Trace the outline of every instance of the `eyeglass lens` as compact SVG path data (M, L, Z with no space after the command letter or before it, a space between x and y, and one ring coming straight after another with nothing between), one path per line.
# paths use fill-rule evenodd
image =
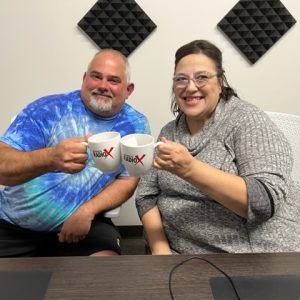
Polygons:
M217 75L218 74L213 74L208 73L204 74L197 74L192 78L189 77L185 75L177 75L173 77L173 81L175 86L178 87L186 87L189 83L191 79L197 87L201 87L205 85L208 81L211 78Z

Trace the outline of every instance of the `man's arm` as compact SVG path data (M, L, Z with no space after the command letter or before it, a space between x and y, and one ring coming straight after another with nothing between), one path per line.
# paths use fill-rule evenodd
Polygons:
M112 183L107 186L99 193L94 197L88 201L83 204L94 216L99 213L116 207L120 205L129 199L133 195L139 181L138 177L129 176L131 177L120 177L115 179Z
M27 152L19 151L4 143L0 141L0 184L10 186L20 184L38 176L48 171L51 171L50 161L46 159L49 149L44 149Z
M75 173L81 171L85 166L88 157L86 151L86 147L80 142L87 141L87 136L82 138L71 138L63 140L55 146L31 151L20 151L13 148L10 145L0 142L0 184L10 186L21 184L45 173L56 170L68 173Z
M120 205L129 199L133 194L139 181L139 177L120 177L107 186L99 193L94 197L89 200L80 206L70 217L66 219L59 234L59 238L60 242L69 242L67 243L77 242L83 239L89 231L91 226L91 222L96 215L107 210L109 210Z

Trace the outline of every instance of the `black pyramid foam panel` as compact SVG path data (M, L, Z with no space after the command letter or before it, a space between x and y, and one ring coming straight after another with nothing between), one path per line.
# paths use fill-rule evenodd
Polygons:
M262 1L264 0L253 0L249 1L245 0L240 0L225 16L217 25L246 57L249 61L253 64L273 46L296 22L294 18L280 1L276 0Z
M78 23L78 25L101 49L110 48L118 50L126 56L129 56L150 34L156 27L154 23L134 0L98 0L95 4Z

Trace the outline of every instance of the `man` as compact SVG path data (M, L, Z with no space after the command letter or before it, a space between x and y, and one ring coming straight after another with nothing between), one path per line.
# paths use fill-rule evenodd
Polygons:
M122 163L116 172L104 173L93 167L84 144L91 134L108 131L119 131L122 136L135 132L149 133L149 125L145 116L134 109L125 102L134 90L134 84L130 82L130 74L128 61L120 52L110 49L104 49L96 54L90 63L84 75L81 90L68 93L43 97L28 105L16 118L0 140L0 184L7 186L0 194L0 257L20 256L107 255L120 254L119 234L110 219L104 217L104 212L120 205L133 194L139 178L129 176Z

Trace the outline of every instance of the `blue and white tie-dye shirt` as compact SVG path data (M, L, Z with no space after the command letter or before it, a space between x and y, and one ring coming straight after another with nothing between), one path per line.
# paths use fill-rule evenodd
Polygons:
M79 90L68 93L43 97L28 105L16 118L0 140L19 150L28 151L54 146L65 138L76 137L82 137L89 133L96 133L108 131L118 131L122 136L132 133L150 133L149 125L146 117L125 103L121 111L115 116L111 118L100 118L87 109L81 99ZM122 163L117 171L103 174L100 170L93 167L90 155L88 165L80 172L75 174L69 174L57 171L47 173L23 184L12 187L6 187L0 194L0 218L22 227L38 231L53 231L58 230L67 217L71 214L83 203L94 196L105 186L110 183L119 175L129 176Z

